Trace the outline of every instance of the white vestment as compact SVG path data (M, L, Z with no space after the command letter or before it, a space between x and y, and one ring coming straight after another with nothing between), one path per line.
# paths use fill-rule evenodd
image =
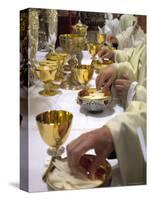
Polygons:
M127 14L124 15L123 14L120 18L119 25L119 31L120 33L126 30L127 30L127 28L132 26L137 22L137 18L135 16Z
M120 170L123 182L124 185L137 184L145 184L146 180L146 165L145 156L142 150L143 150L143 145L145 149L146 147L146 104L145 102L137 101L132 101L124 113L120 114L113 119L109 121L106 125L110 130L112 134L116 153L118 159L119 165ZM142 133L141 136L143 138L144 144L141 145L141 141L139 136L138 133L138 129L140 129Z
M113 65L118 68L118 73L117 78L122 78L123 75L126 75L129 79L137 82L137 84L135 88L135 95L133 96L133 100L144 101L146 102L146 47L143 43L136 48L132 48L121 50L116 50L115 53L115 62L117 62ZM127 104L128 106L128 101Z
M136 31L135 26L130 26L132 27L129 27L124 31L116 35L117 41L118 39L118 49L122 49L127 48L137 47L141 44L146 44L146 35L141 28L140 26Z
M118 70L118 78L121 78L123 74L128 76L132 80L137 81L138 83L135 88L135 94L131 102L126 103L126 108L125 112L120 114L108 122L106 125L110 130L112 134L115 148L124 185L137 184L144 184L146 181L146 168L145 153L143 153L143 145L146 150L146 49L145 45L141 45L137 48L134 48L122 51L116 51L116 58L117 64L115 64ZM143 141L141 146L141 138L143 138L142 141ZM139 135L139 131L137 130L141 130Z
M116 36L119 32L119 20L116 18L112 19L106 19L105 22L105 26L106 26L111 30L110 34Z

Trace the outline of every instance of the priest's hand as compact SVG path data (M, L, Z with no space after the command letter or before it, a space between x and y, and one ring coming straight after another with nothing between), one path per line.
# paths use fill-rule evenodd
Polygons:
M96 87L99 91L102 87L104 90L107 89L105 90L109 89L109 88L115 79L116 79L117 75L117 68L113 66L113 64L101 70L99 74L96 79Z
M115 36L111 35L109 35L106 37L106 41L112 45L113 46L118 46L118 40Z
M81 158L88 150L93 149L95 150L96 156L94 162L93 162L89 171L89 177L92 179L96 178L95 177L95 173L99 165L105 161L105 160L110 154L113 150L114 146L113 145L113 141L112 136L110 130L106 127L104 125L104 127L91 131L87 133L82 134L81 136L71 142L67 147L68 160L68 164L74 174L78 175L83 174L85 175L86 173L85 169L80 165L80 160Z
M113 61L114 61L114 52L110 49L106 47L103 47L99 50L98 55L101 59L107 58Z
M133 81L128 78L127 76L123 76L121 79L117 79L115 82L114 86L115 86L117 92L117 96L120 98L127 98L128 92L130 86Z

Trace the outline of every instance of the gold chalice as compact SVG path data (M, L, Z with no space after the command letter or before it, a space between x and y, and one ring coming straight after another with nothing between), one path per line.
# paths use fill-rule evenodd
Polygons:
M81 89L86 88L87 83L91 80L93 73L93 67L92 69L91 65L81 65L74 67L72 70L72 75L71 73L72 80L74 87L73 89Z
M68 61L68 63L70 70L81 62L82 57L81 52L84 49L85 45L85 39L83 35L77 34L61 34L59 37L60 45L66 53L68 53L70 57ZM63 82L61 86L64 89L72 89L72 86L70 84L70 72L68 72L66 78Z
M106 34L103 34L97 33L97 42L100 44L104 44L106 40Z
M36 120L39 131L42 138L47 145L52 148L49 151L52 157L52 158L47 169L42 178L43 178L44 181L46 181L48 173L50 172L53 167L52 161L53 162L55 158L61 158L61 154L63 153L64 149L65 148L60 147L66 140L69 134L73 117L72 113L68 112L69 111L57 110L52 110L40 114L36 116Z
M63 52L54 52L52 53L48 53L47 55L47 59L50 61L57 61L59 66L59 67L58 71L56 75L56 80L58 81L62 81L64 78L64 68L63 68L65 64L66 63L68 58L68 54Z
M95 57L99 49L99 44L98 43L94 43L91 42L87 43L87 48L89 52L92 57L92 59L95 59Z
M51 65L56 65L57 66L57 70L55 80L56 83L58 81L58 77L59 77L59 81L61 81L59 76L61 69L61 62L58 60L43 60L39 62L39 65L42 66L49 66L51 69ZM51 82L50 85L51 85L51 89L58 89L60 85L61 84L57 84L53 82Z
M53 81L55 81L56 74L58 69L58 65L55 63L51 64L41 65L37 67L36 68L35 70L38 77L44 84L44 90L40 91L39 94L45 96L51 96L55 95L59 93L59 91L52 89L53 87Z
M95 70L96 73L99 73L100 71L101 70L106 67L107 67L113 63L113 61L109 59L105 58L100 61L101 60L93 60L91 64L91 65Z

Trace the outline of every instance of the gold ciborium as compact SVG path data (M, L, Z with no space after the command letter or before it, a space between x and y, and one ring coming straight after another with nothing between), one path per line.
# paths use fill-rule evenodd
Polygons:
M36 120L40 134L45 143L51 148L49 151L52 157L52 158L47 169L44 174L42 178L45 182L46 181L48 173L50 172L53 167L53 162L55 158L61 158L61 154L63 153L64 149L65 148L60 147L66 140L69 134L71 126L73 116L72 113L66 111L60 110L51 110L53 111L48 111L40 114L36 116Z
M104 44L106 40L106 34L103 34L97 33L97 42L100 44Z
M56 75L58 69L58 65L55 63L51 64L41 65L37 67L36 68L35 70L38 77L44 84L44 90L40 91L39 94L45 96L51 96L55 95L59 93L60 92L51 88L55 88L53 86L53 82L55 81Z
M84 24L83 25L80 19L78 22L78 23L72 26L73 30L73 33L83 35L86 39L87 33L88 26Z
M71 78L73 85L74 86L73 89L81 89L86 88L87 84L91 79L93 74L93 67L92 69L91 65L79 65L77 66L72 69Z
M69 66L74 66L81 62L79 59L80 56L79 55L84 48L85 46L85 39L82 35L78 34L61 34L59 37L60 45L63 49L64 51L70 55L70 58L68 62L71 65ZM77 58L78 56L78 60Z
M84 49L85 45L85 40L84 36L83 36L79 34L61 34L59 37L60 45L63 49L65 52L69 54L68 65L69 69L71 70L71 69L79 64L81 64L82 54L81 56L81 51ZM66 89L72 89L72 86L70 84L70 72L67 72L66 77L61 86L61 88Z

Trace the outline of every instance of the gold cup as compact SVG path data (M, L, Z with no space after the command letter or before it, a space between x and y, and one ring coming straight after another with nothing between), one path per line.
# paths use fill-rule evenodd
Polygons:
M99 44L98 43L94 43L90 42L87 44L87 48L89 52L93 59L94 59L97 53L99 48Z
M106 40L106 34L99 34L98 32L97 37L97 42L100 44L104 44Z
M48 53L47 58L49 61L57 61L59 66L58 71L56 75L56 79L57 81L61 81L64 80L64 68L63 68L65 64L66 63L68 58L68 54L67 53L59 52L56 52L52 53Z
M103 59L101 63L99 60L93 60L91 64L91 65L95 70L96 73L99 73L100 71L101 70L106 67L107 67L113 63L113 61L108 59Z
M51 88L53 88L53 81L55 81L56 75L58 69L58 65L55 63L49 63L49 64L38 66L35 70L38 77L44 84L44 90L40 91L39 94L45 96L51 96L55 95L59 93L59 91L57 91Z
M72 70L72 74L71 74L75 89L87 88L86 87L87 83L91 80L93 73L93 67L92 69L91 65L81 65L74 67Z
M53 166L52 161L56 158L60 158L60 157L63 152L63 151L60 147L66 140L69 134L71 127L73 116L71 112L60 110L52 110L40 114L36 116L36 120L39 131L42 138L47 145L53 149L50 150L52 157L51 162L50 162L48 167L42 178L43 178L44 181L46 181L48 173L50 172Z

